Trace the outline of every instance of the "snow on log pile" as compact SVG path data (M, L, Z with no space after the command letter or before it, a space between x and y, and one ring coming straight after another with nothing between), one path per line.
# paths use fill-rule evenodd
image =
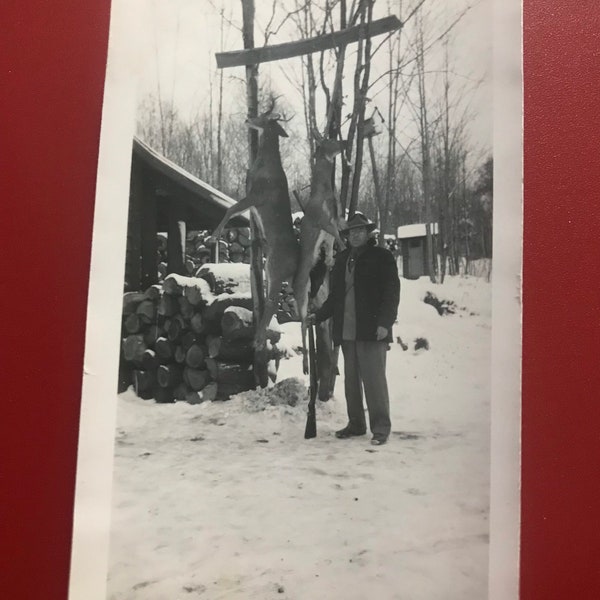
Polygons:
M250 229L246 227L225 229L219 242L219 262L243 263L250 264ZM190 231L186 233L185 248L185 268L189 276L196 276L199 269L205 264L211 262L212 250L212 245L206 241L213 233L209 231ZM163 281L167 275L167 233L157 233L158 267L159 282Z
M253 369L254 353L253 342L255 330L253 322L249 264L205 264L198 271L198 278L169 274L160 285L155 285L143 292L127 292L123 299L122 341L119 380L119 393L131 386L139 397L164 402L185 401L192 403L218 399L225 399L234 394L252 389L256 386ZM276 380L279 362L286 350L278 345L282 333L275 318L267 331L268 344L269 374L272 381Z

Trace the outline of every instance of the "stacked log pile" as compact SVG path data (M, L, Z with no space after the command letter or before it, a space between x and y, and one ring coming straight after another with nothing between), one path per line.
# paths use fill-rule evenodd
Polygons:
M225 229L219 242L219 262L250 263L250 229L246 227ZM211 261L214 245L207 241L211 234L211 231L189 231L186 235L184 264L188 276L196 276L198 269ZM167 266L168 262L167 251L167 234L158 232L157 236L158 262L158 279L161 283L167 275Z
M250 264L251 245L250 228L239 227L225 229L219 242L219 263L239 263ZM189 231L186 236L185 257L185 268L188 276L202 277L202 269L205 264L211 264L214 243L206 242L212 233L208 231ZM297 314L294 296L290 283L284 282L279 300L279 306L277 314L279 323L283 323L293 320L297 320ZM165 233L157 233L158 251L158 280L161 284L167 275L168 264L167 253L167 237ZM221 290L216 293L221 293L229 290Z
M200 267L197 278L169 274L160 285L156 285L143 292L129 292L124 295L119 393L132 386L139 397L164 402L186 401L190 403L226 399L233 394L255 388L256 384L253 371L254 349L252 344L255 331L253 322L249 266L228 263L216 265L207 263ZM277 345L282 333L274 319L268 331L267 356L269 360L269 376L275 382L279 362L283 353Z
M233 263L250 263L250 249L251 243L250 232L250 228L231 228L225 230L222 236L226 242L228 246L229 261Z
M194 275L198 268L204 264L210 262L211 258L211 249L206 243L206 239L210 236L209 232L203 231L191 231L186 234L185 253L185 265L188 276Z

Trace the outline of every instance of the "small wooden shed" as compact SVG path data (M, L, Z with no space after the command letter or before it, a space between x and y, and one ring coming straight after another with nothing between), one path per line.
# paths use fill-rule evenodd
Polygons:
M157 232L168 232L168 273L185 274L185 243L187 231L213 230L235 200L192 175L153 149L138 138L133 137L125 276L125 287L127 291L146 289L158 281L158 251ZM229 220L230 227L249 227L249 219L244 213Z
M417 223L398 227L396 236L400 245L402 257L402 276L409 279L415 279L425 275L429 275L428 258L428 252L426 240L426 225L423 223ZM438 223L432 223L430 229L433 236L433 240L434 256L437 241Z

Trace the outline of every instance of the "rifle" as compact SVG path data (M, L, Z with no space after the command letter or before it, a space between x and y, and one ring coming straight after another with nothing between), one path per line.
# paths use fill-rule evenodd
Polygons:
M311 323L308 328L309 338L309 362L310 384L310 396L304 438L309 439L316 437L317 433L316 426L316 400L318 388L318 382L317 365L314 335L314 327Z

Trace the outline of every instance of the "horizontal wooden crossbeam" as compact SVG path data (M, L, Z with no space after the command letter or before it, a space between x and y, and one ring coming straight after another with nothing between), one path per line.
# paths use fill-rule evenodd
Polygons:
M328 49L358 41L361 34L361 25L357 25L350 28L301 40L257 48L217 53L216 58L218 68L224 68L256 64L290 58ZM369 32L372 37L399 29L403 25L396 16L392 15L370 22Z

